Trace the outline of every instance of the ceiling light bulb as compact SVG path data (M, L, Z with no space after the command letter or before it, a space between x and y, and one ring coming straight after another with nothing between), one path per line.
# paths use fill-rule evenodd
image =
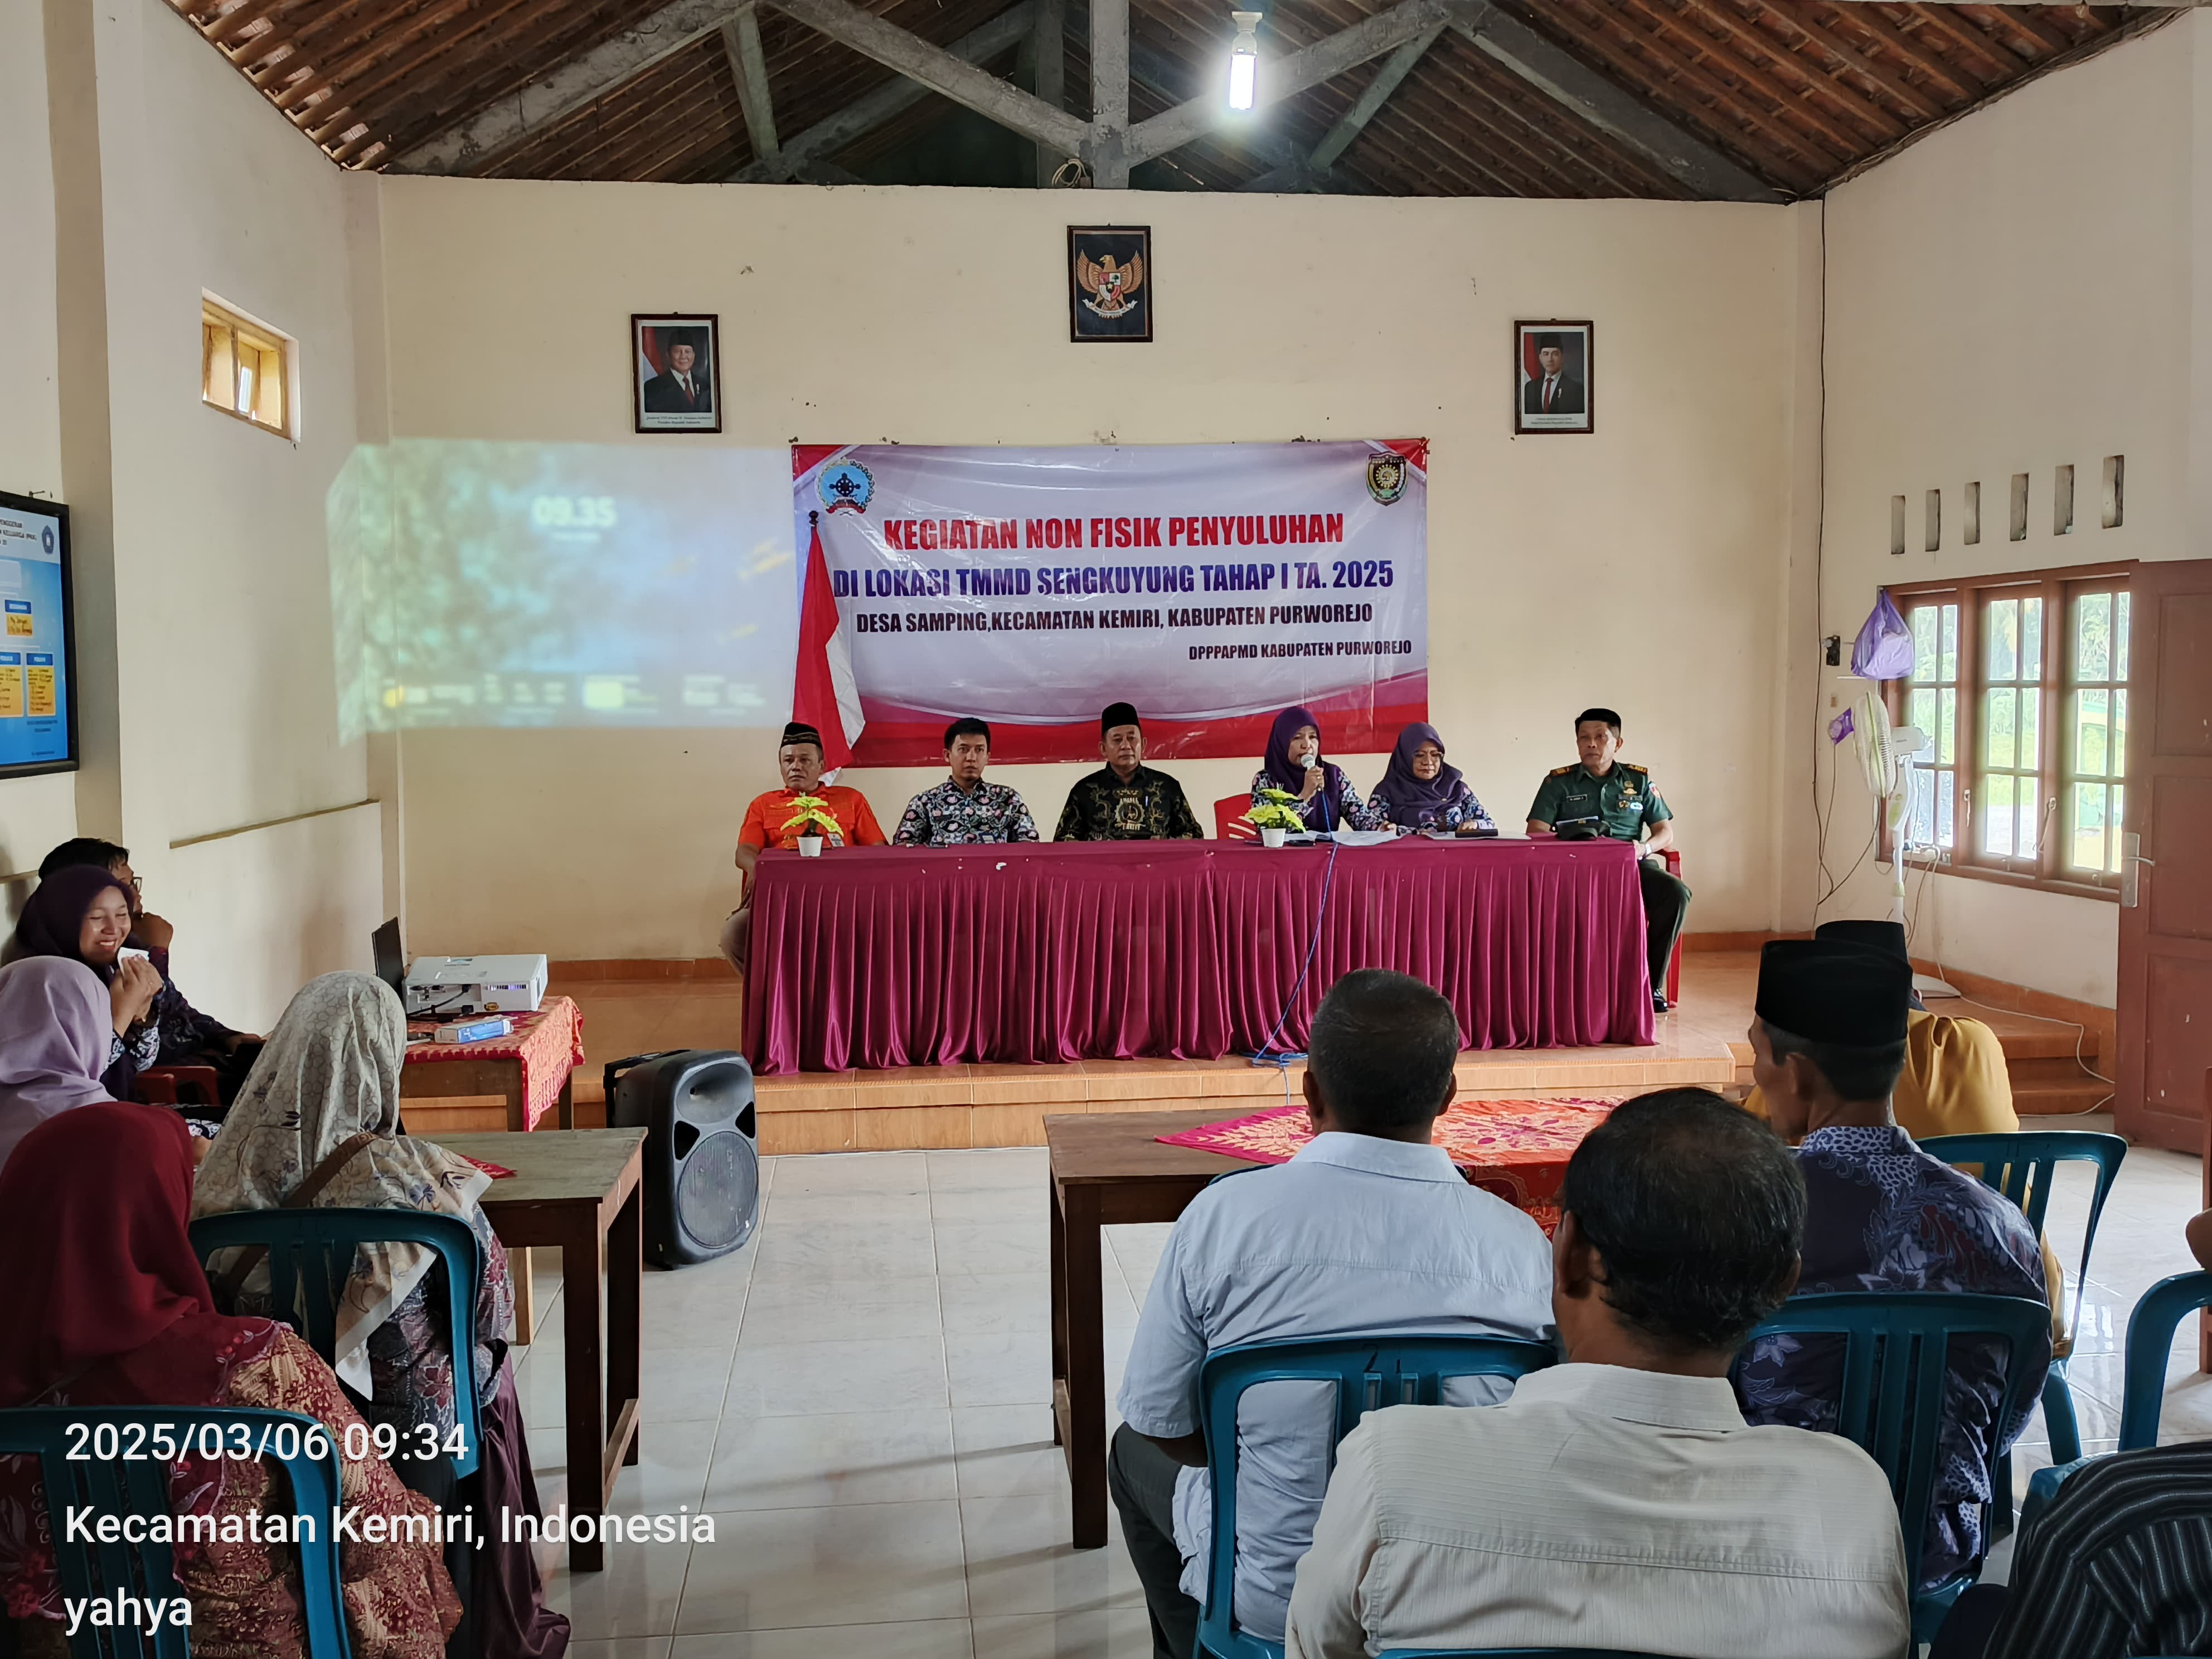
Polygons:
M1232 111L1249 112L1255 107L1257 51L1255 30L1263 14L1259 12L1238 10L1231 13L1237 29L1230 66L1229 106Z

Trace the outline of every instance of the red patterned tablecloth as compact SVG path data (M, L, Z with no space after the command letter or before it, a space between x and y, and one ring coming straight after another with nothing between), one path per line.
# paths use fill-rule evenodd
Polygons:
M404 1059L407 1066L475 1060L514 1060L520 1062L527 1127L535 1128L542 1116L556 1104L573 1071L585 1061L585 1049L581 1035L583 1018L577 1003L564 995L548 995L536 1012L514 1017L514 1030L507 1036L465 1044L410 1043ZM410 1021L410 1033L434 1030L439 1020Z
M1508 1200L1535 1219L1549 1237L1560 1218L1556 1199L1571 1153L1618 1102L1565 1097L1455 1103L1437 1122L1434 1137L1471 1183ZM1267 1163L1285 1163L1313 1137L1305 1107L1293 1104L1156 1138L1167 1143Z

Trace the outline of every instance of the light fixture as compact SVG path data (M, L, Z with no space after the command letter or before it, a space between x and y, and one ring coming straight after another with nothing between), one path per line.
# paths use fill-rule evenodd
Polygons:
M1255 106L1257 51L1255 30L1264 14L1259 11L1235 10L1231 14L1237 29L1231 58L1228 101L1231 111L1249 112Z

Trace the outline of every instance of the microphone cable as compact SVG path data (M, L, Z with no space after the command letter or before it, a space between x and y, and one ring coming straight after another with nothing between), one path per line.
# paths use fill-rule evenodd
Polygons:
M1286 997L1275 1024L1262 1043L1249 1057L1254 1066L1272 1066L1285 1071L1287 1096L1287 1067L1291 1062L1307 1058L1306 1051L1277 1048L1276 1042L1309 976L1317 950L1333 887L1334 867L1340 848L1332 823L1328 831L1331 838L1319 904L1301 968ZM1329 782L1324 771L1322 788L1324 824L1329 824L1333 815L1328 798Z

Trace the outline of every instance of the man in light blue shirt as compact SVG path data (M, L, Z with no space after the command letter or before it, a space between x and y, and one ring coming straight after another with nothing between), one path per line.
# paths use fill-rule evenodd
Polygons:
M1312 1026L1304 1091L1316 1138L1286 1164L1244 1172L1206 1188L1176 1222L1139 1320L1117 1406L1124 1422L1109 1449L1109 1483L1149 1607L1156 1659L1191 1659L1212 1522L1197 1401L1199 1370L1208 1352L1249 1343L1369 1334L1553 1337L1550 1248L1537 1224L1508 1203L1468 1183L1430 1136L1453 1095L1460 1033L1449 1004L1420 981L1382 969L1361 969L1341 978L1323 1000ZM1281 1382L1254 1388L1241 1404L1236 1618L1254 1637L1280 1640L1296 1565L1308 1547L1328 1480L1334 1431L1329 1384ZM1488 1404L1510 1390L1493 1379L1464 1379L1450 1386L1454 1403Z

